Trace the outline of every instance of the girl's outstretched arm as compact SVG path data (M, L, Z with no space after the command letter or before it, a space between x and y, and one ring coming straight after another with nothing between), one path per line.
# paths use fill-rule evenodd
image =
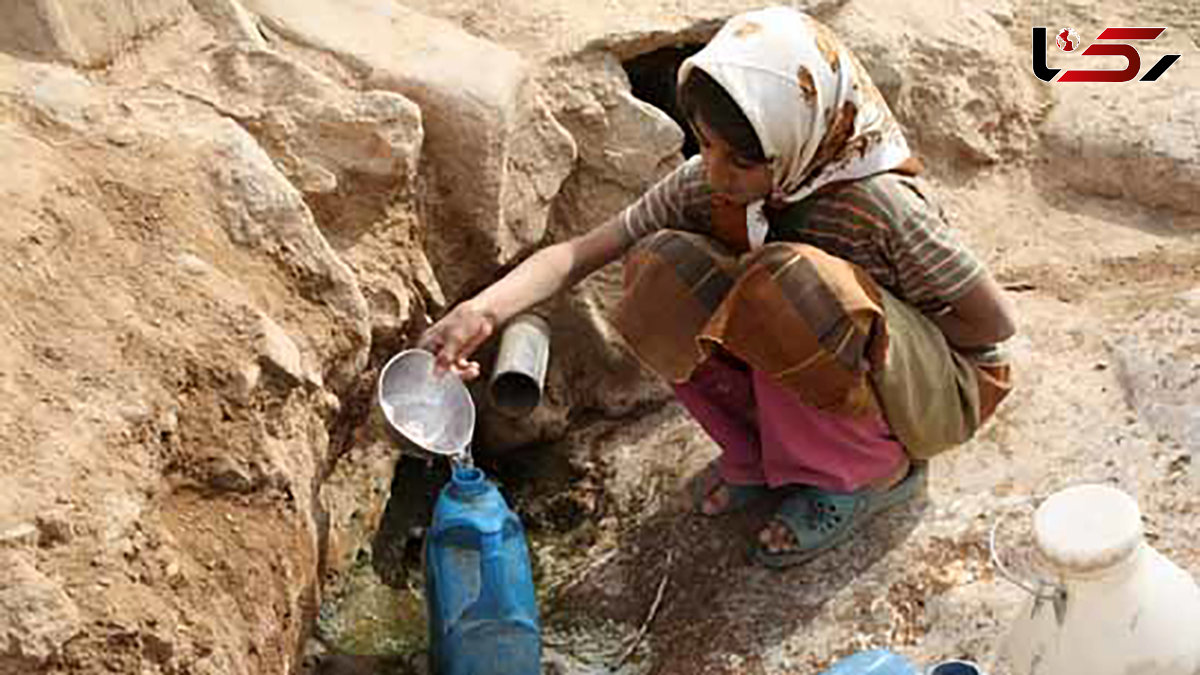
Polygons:
M577 283L601 267L619 258L633 243L619 219L613 218L602 225L572 239L552 245L535 253L502 278L472 298L460 304L425 332L418 345L436 354L440 368L453 370L467 379L478 376L479 365L469 361L470 355L509 319Z

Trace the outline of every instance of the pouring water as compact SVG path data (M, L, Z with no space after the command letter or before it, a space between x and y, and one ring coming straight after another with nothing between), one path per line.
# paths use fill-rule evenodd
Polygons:
M494 484L473 465L471 446L476 411L468 391L458 376L436 373L434 355L416 348L402 352L391 359L380 374L378 396L380 406L391 428L428 452L446 456L452 464L451 480L439 494L425 545L424 558L431 670L446 675L464 675L485 672L497 675L523 675L539 671L541 655L540 621L532 577L532 569L523 527Z

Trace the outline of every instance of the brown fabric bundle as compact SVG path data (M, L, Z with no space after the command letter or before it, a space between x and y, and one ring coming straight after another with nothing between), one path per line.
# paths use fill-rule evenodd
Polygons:
M711 237L677 230L663 230L639 242L626 259L625 295L617 309L615 325L639 359L670 382L686 382L698 364L719 350L770 376L808 405L852 417L883 412L894 432L914 457L925 458L969 439L1009 390L1007 366L979 367L953 351L932 321L881 289L859 267L805 244L773 243L740 256Z

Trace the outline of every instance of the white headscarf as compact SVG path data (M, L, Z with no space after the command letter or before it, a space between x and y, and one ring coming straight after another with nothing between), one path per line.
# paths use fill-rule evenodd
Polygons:
M681 85L693 68L700 68L718 82L739 106L755 130L771 167L774 187L771 200L795 203L830 182L861 178L898 167L911 155L900 127L861 64L826 27L802 12L786 7L773 7L737 15L727 22L705 48L682 63L678 77ZM752 247L761 245L766 235L766 220L762 213L763 200L747 206L747 228Z

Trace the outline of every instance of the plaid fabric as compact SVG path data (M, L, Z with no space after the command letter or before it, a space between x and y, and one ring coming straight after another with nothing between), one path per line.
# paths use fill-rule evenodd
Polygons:
M934 325L917 312L897 317L933 330L921 332L907 327L893 339L921 342L916 345L904 343L917 358L891 358L888 314L884 293L864 269L807 244L774 243L740 256L720 242L700 234L667 229L646 238L631 250L625 265L625 291L614 322L632 350L647 366L675 384L688 381L701 361L720 351L767 375L804 402L822 410L857 417L904 409L917 414L957 415L943 425L949 436L973 433L1007 392L1007 370L985 373L968 364L963 372L951 373L940 367L945 360L957 358ZM933 364L917 378L895 373L890 382L917 386L877 388L878 375L894 364L910 368ZM965 402L925 407L924 398L933 390L949 392L944 398L956 402L958 387L967 387ZM941 437L927 446L943 449L947 444ZM903 397L903 406L885 399L892 395ZM894 430L905 427L888 419Z
M925 192L921 180L892 171L864 179L831 185L805 200L778 211L767 210L770 227L766 241L806 243L860 267L882 288L928 315L937 314L968 291L984 269L977 259L956 239L939 206ZM744 208L727 208L715 203L698 155L678 167L618 215L633 242L661 230L676 229L718 237L735 253L747 251ZM999 350L982 349L970 355L973 360L996 362L1004 360Z
M615 324L631 348L648 367L674 383L684 382L690 377L697 364L706 357L696 339L732 288L739 272L738 259L720 243L708 237L676 230L664 230L643 240L628 253L625 263L625 292L616 310Z
M616 326L636 354L652 369L674 383L687 382L698 363L720 349L773 378L811 406L855 416L880 412L866 374L873 366L881 366L886 353L886 336L878 292L868 276L850 263L835 258L809 245L771 244L739 258L721 243L699 234L666 229L646 239L631 251L625 266L626 292L617 310Z

